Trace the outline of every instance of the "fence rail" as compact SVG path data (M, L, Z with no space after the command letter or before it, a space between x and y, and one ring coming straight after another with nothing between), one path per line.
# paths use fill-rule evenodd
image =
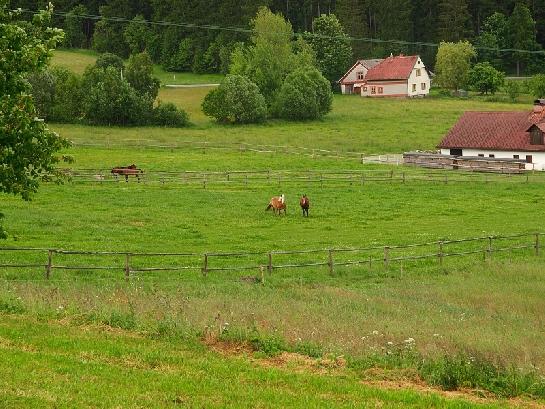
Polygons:
M162 271L199 271L205 276L210 272L245 271L267 271L271 275L276 270L327 266L329 274L335 274L335 267L368 266L379 264L387 268L393 263L401 263L409 261L436 259L441 266L445 258L460 257L478 254L483 255L483 259L491 259L495 253L533 249L536 256L540 254L540 239L544 232L505 235L487 236L386 246L371 246L359 248L340 248L297 250L282 250L242 252L214 252L200 254L193 252L140 252L85 251L46 248L20 247L0 247L0 269L41 268L46 279L50 279L55 270L82 271L121 271L128 280L137 273L146 273ZM26 254L31 251L43 257L43 263L17 260L5 260L11 253ZM109 265L99 265L89 263L88 257L114 257L116 262ZM161 258L161 262L154 266L148 258ZM72 256L72 260L57 260L63 257ZM171 260L165 262L166 257Z
M273 184L280 185L290 183L304 183L316 185L321 187L328 184L337 184L364 185L368 183L395 183L422 182L442 184L475 182L482 183L504 182L529 183L545 183L545 178L541 174L521 173L498 173L494 174L446 171L408 172L391 170L369 170L361 171L347 170L327 171L305 170L300 171L276 170L255 171L249 170L209 172L197 171L150 171L139 174L137 179L132 175L126 180L130 182L166 184L195 185L206 188L212 185L231 185L244 186L260 184ZM65 174L75 183L125 183L125 177L111 174L109 169L65 169Z

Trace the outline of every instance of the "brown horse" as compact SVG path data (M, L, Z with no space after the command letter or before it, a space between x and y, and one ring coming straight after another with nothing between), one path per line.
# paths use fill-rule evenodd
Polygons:
M279 197L275 197L271 198L269 204L265 210L266 211L267 211L272 208L274 213L280 215L282 210L284 211L284 215L286 215L286 207L285 198L283 194Z
M300 206L302 210L303 216L309 216L309 211L310 203L308 198L305 193L301 198L300 201Z
M126 183L127 181L128 183L128 177L131 176L135 176L139 183L140 181L140 174L144 172L143 171L142 169L138 169L136 165L135 164L131 164L131 165L124 167L114 167L111 171L111 172L115 177L117 179L119 175L125 176Z

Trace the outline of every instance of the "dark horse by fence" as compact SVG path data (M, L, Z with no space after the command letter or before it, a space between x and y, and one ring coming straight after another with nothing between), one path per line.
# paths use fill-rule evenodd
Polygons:
M300 206L302 210L303 216L307 216L308 218L309 212L310 202L306 194L302 196L300 200Z
M125 176L126 183L127 181L128 183L128 177L131 176L135 176L139 183L140 181L140 176L143 172L143 170L138 168L135 164L131 164L131 165L124 167L114 167L111 171L111 172L115 177L117 179L119 175Z

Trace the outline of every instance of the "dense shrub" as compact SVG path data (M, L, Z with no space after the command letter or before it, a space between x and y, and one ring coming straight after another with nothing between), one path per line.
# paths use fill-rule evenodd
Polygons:
M479 63L470 69L468 76L468 84L474 91L478 91L482 94L489 94L487 93L495 94L504 83L505 74L495 69L488 61L483 63Z
M332 98L333 98L329 82L320 73L316 68L304 68L293 72L287 76L277 96L276 101L274 106L275 112L279 117L290 120L308 120L321 118L331 110Z
M240 75L228 75L217 89L212 90L205 98L202 104L202 108L205 115L215 118L217 121L225 123L256 123L265 120L267 113L267 109L265 100L263 96L259 91L258 86L245 77Z
M521 90L521 86L518 81L514 80L515 81L511 80L512 81L506 81L505 85L505 89L511 101L512 102L516 101L516 99L520 96Z
M160 103L153 111L153 124L156 125L168 127L181 127L189 125L189 119L187 113L181 109L177 108L175 104L171 103Z
M83 103L83 108L85 117L90 123L97 124L120 125L136 125L148 123L151 117L153 101L148 95L140 94L125 80L121 76L119 71L114 67L108 67L104 69L95 67L87 70L84 76L84 87L85 95Z
M528 85L531 92L534 97L539 98L544 98L545 96L545 74L537 74L532 77L529 81Z
M97 59L95 63L95 68L101 68L114 67L121 71L124 67L123 59L116 55L111 53L102 53Z

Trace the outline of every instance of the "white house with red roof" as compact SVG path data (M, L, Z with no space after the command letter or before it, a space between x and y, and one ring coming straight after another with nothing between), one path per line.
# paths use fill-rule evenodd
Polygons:
M361 95L368 97L422 97L428 95L431 84L431 80L428 72L424 64L419 56L405 56L401 55L388 57L369 70L365 78L365 83L361 88Z
M384 60L378 59L370 59L368 60L358 60L347 72L338 82L340 85L342 94L361 94L361 88L365 82L365 78L369 70Z
M517 159L526 161L526 169L545 170L545 100L536 100L532 112L466 112L448 133L438 146L442 154L466 157L475 157L505 159Z

